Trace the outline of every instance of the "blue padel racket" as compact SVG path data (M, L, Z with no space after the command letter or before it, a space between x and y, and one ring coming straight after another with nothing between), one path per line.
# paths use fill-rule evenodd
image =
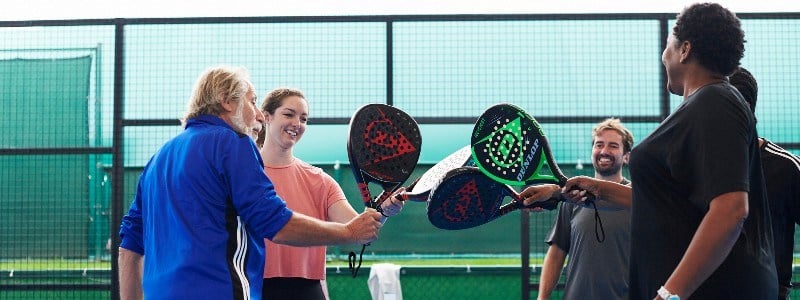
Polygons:
M447 173L431 192L427 209L428 220L438 228L449 230L460 230L480 226L518 209L525 207L520 200L518 194L514 189L487 176L475 167L466 166L454 169ZM557 207L559 200L554 198L549 200L534 203L530 208L539 207L550 210ZM511 201L504 204L505 197L512 197Z
M427 202L431 190L445 175L449 171L459 167L474 165L471 154L471 150L470 146L465 146L460 149L452 153L434 165L430 168L407 188L406 191L397 195L398 199L405 201Z
M385 104L367 104L358 109L352 117L349 124L349 135L347 146L349 162L365 206L375 209L383 214L380 203L406 181L413 171L418 161L421 149L421 135L416 121L406 113L399 109ZM361 265L364 250L368 243L362 246L357 266L355 262L355 252L350 252L348 258L351 275L355 278ZM369 188L370 181L382 186L382 192L374 201Z

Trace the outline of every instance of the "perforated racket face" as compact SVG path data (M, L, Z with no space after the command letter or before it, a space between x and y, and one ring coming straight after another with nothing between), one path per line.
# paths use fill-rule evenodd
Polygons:
M429 200L427 214L430 222L438 228L450 230L457 230L475 227L486 223L498 217L499 209L503 203L503 199L510 194L509 188L489 178L475 167L459 167L448 172L442 180L431 192Z
M420 192L429 191L444 177L447 172L456 168L471 164L472 159L470 146L465 146L460 149L452 153L427 170L418 180L410 192Z
M421 135L416 121L403 111L392 106L381 104L368 104L359 109L351 119L349 130L348 153L352 164L376 180L384 182L402 183L410 176L419 158L421 147Z
M549 153L549 147L539 124L529 115L521 109L513 105L504 103L493 106L486 110L479 118L474 127L471 139L473 157L478 168L491 178L503 183L513 185L525 185L535 183L560 183L562 178L556 178L556 173L561 171L551 168L550 172L542 173L542 168L551 157ZM553 163L546 164L552 167Z

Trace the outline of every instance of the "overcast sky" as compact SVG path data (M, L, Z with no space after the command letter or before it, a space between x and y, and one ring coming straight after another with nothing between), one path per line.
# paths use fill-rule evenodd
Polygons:
M354 0L350 1L330 0L194 0L5 0L0 11L0 20L44 20L110 18L247 16L311 16L330 15L334 16L355 15L457 14L525 14L548 13L625 13L656 12L677 13L685 6L694 1L666 0L527 0L376 0ZM800 12L800 0L719 0L721 4L736 12Z

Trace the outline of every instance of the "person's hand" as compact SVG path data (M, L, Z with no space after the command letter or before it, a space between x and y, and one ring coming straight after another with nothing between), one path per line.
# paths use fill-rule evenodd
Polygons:
M349 232L353 243L363 244L367 244L377 239L379 230L382 226L380 220L383 216L375 210L367 207L364 212L359 215L345 224L345 226Z
M552 184L546 184L540 185L530 186L526 188L519 194L520 198L525 206L528 206L540 201L544 201L551 198L559 196L561 189L558 185ZM538 212L545 210L537 206L537 208L530 209L531 211Z
M537 212L535 213L542 212L547 211L547 210L541 207L535 207L531 208L522 208L522 210L530 212Z
M404 205L404 201L402 201L396 196L404 192L406 188L402 187L396 190L386 199L382 202L380 206L383 211L383 214L387 217L393 216L398 214L402 209Z
M581 205L586 205L586 201L588 198L587 194L599 195L598 179L585 176L576 176L568 179L561 191L565 201Z

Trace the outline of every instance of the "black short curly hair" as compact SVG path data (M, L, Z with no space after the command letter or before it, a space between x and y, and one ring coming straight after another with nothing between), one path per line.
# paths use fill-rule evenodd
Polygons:
M698 60L701 65L713 72L726 76L730 75L737 69L744 54L744 32L741 27L740 21L734 13L716 3L697 3L685 8L677 17L677 21L673 29L673 34L678 41L688 41L692 44L691 56Z
M757 101L758 89L758 85L756 80L752 74L748 70L743 67L739 67L733 74L729 76L729 83L734 86L748 103L750 107L752 112L755 113L755 109Z

